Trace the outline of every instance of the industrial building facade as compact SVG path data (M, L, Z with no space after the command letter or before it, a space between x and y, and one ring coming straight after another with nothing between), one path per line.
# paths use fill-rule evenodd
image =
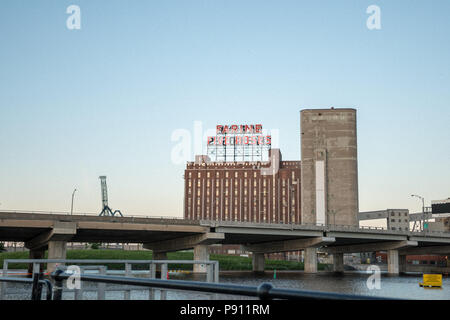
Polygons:
M211 162L207 156L196 156L195 162L188 162L185 170L184 219L197 220L235 221L244 222L300 224L301 220L300 205L301 201L300 182L300 161L282 161L279 149L270 149L269 154L269 161L217 162Z

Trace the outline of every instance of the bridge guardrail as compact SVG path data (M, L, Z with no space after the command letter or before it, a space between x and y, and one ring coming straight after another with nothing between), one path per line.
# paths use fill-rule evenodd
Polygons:
M85 281L100 282L107 283L150 287L155 288L203 292L221 294L243 295L245 296L256 297L262 300L279 299L291 299L322 300L326 299L333 300L395 300L391 298L354 295L335 293L277 288L273 287L271 283L263 283L256 287L233 284L215 283L209 283L194 281L172 280L150 279L144 279L124 277L99 276L82 274L80 280ZM62 270L58 269L51 276L55 281L55 288L57 289L54 294L54 299L59 301L62 297L62 281L73 275L66 273Z
M365 231L375 231L392 234L407 235L416 234L423 235L438 235L450 237L450 232L423 230L425 231L397 230L392 230L382 227L360 226L330 224L328 225L319 223L315 224L292 224L282 223L252 222L230 221L202 220L199 220L201 225L208 225L212 227L229 226L247 227L251 225L258 225L259 227L274 228L281 228L295 230L310 229L308 230L315 229L325 231L352 231L356 232Z
M37 214L60 215L71 215L70 212L58 211L43 211L35 210L31 211L23 210L0 210L0 213L4 213L27 214ZM196 221L194 220L187 220L182 217L170 216L162 216L154 215L156 216L148 215L131 215L127 214L123 217L116 216L113 218L149 218L158 219L177 220ZM84 216L95 217L99 216L99 213L77 212L73 212L72 216Z
M132 266L137 264L149 265L149 269L147 269L151 278L156 278L157 266L159 266L161 279L167 279L168 269L168 264L179 264L206 265L206 282L211 283L219 283L219 262L211 260L126 260L104 259L5 259L3 262L3 270L1 279L8 279L8 268L11 263L26 263L33 264L33 270L42 270L41 265L48 263L71 264L85 264L79 268L82 269L98 269L101 274L107 275L106 269L104 264L125 264L125 269L124 271L126 276L132 276ZM6 284L2 284L0 288L0 298L5 294ZM124 295L125 301L130 298L130 289L126 289ZM104 298L105 288L99 288L98 295ZM161 299L165 299L166 295L165 290L160 292ZM82 296L82 290L80 291L75 291L75 295L79 297ZM154 291L151 289L149 293L149 297L154 297ZM95 266L89 266L89 264L98 264ZM33 276L37 271L33 271Z

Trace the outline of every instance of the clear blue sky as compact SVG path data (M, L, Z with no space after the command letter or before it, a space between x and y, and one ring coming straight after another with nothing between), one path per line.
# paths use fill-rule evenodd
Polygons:
M171 163L171 152L176 143L171 141L171 134L178 129L193 130L194 120L202 121L204 130L226 123L262 123L264 128L280 130L280 147L285 160L300 159L299 111L304 108L353 107L358 109L359 194L361 211L391 208L407 208L415 212L421 209L420 200L409 197L412 192L423 196L428 200L450 198L450 1L375 0L317 1L214 0L132 1L23 1L1 0L0 6L0 209L15 209L69 211L72 190L76 186L75 211L99 212L101 203L99 175L107 175L111 207L127 214L182 216L183 178L184 165ZM73 3L81 8L81 30L68 30L66 8ZM381 8L381 30L368 30L366 8L373 3Z

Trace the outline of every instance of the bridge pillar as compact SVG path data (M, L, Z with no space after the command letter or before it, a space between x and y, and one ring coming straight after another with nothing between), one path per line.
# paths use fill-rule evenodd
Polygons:
M67 243L66 241L49 241L48 244L48 259L66 259L66 255ZM47 272L53 272L59 264L60 265L64 265L64 263L48 263L47 266Z
M309 247L311 248L305 248L304 251L304 272L307 273L317 273L317 248L313 247Z
M264 272L265 266L265 260L264 253L259 253L253 252L252 255L252 268L253 272Z
M388 250L387 253L388 273L388 274L393 275L398 275L399 273L399 254L398 250L392 249L394 250Z
M333 271L337 273L341 273L344 272L344 254L342 253L333 253Z
M206 245L196 245L194 248L194 260L198 260L209 261L209 247ZM206 273L207 271L206 267L207 268L205 264L194 264L193 268L193 272L196 273Z
M167 252L159 251L153 251L152 254L152 260L167 260ZM155 273L156 271L156 276L157 278L160 277L161 269L161 264L156 264L156 268Z
M34 249L30 249L29 252L29 259L45 259L45 251L46 251L45 247L41 247L41 248ZM33 273L33 264L31 263L29 264L28 265L28 273L31 274ZM42 273L43 269L43 264L41 264L40 266L40 270Z
M406 273L407 265L406 255L399 255L399 274Z

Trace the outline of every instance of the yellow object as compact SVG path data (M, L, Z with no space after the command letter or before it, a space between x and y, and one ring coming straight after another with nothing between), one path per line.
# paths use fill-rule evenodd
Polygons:
M424 287L442 287L442 274L423 274L423 282L418 284L421 286Z

